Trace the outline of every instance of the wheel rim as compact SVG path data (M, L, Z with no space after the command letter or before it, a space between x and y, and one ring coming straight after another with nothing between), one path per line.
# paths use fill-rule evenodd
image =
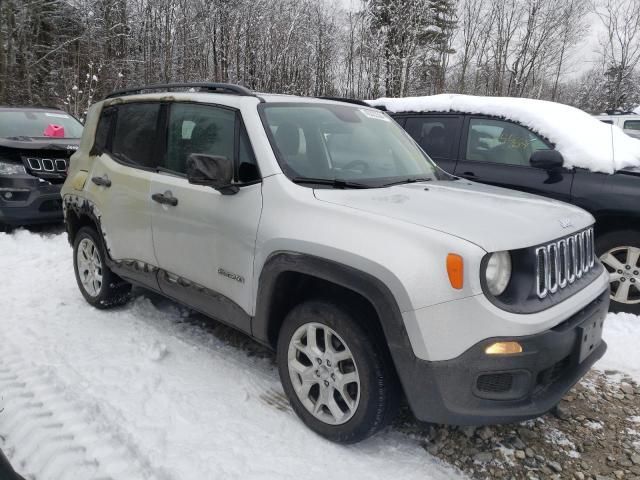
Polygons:
M603 254L600 259L609 273L609 278L611 289L611 300L619 303L628 304L636 304L640 303L640 248L628 246L614 248Z
M102 286L102 263L98 249L93 241L88 238L83 238L78 246L77 253L77 268L80 281L86 293L92 297L98 296Z
M288 370L295 393L306 409L317 419L327 424L336 425L346 423L355 413L359 405L360 393L360 380L354 357L346 342L331 328L319 323L309 323L297 328L290 341L288 352Z

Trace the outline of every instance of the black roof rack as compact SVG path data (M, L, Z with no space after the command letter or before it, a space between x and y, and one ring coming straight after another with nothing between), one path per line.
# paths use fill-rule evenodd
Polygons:
M169 84L157 84L145 86L141 86L114 91L105 97L107 99L122 96L139 94L151 91L170 91L176 89L196 89L211 93L217 93L232 94L242 96L249 96L258 97L252 91L245 87L239 85L223 83L171 83Z
M328 100L342 102L358 105L369 107L371 107L371 105L361 100L343 97L321 96L315 97L319 99Z

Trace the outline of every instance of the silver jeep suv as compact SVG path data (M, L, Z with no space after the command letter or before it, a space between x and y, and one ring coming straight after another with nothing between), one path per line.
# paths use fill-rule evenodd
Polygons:
M535 417L549 411L606 351L601 333L608 306L608 275L593 253L593 217L579 208L552 200L470 182L442 172L389 116L369 106L329 100L257 93L229 84L172 84L121 91L94 105L89 112L79 150L72 158L68 178L62 191L67 232L74 251L75 274L81 293L91 305L103 309L126 301L132 284L144 286L236 328L275 349L281 381L296 413L312 429L330 440L346 443L360 441L389 423L404 395L418 420L463 425L509 422Z

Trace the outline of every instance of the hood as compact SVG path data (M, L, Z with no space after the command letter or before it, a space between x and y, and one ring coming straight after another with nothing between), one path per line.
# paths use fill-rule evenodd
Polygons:
M469 241L489 252L522 248L538 245L570 234L587 227L594 222L593 216L581 209L565 203L515 191L459 180L429 182L399 185L386 188L354 190L326 189L317 189L313 192L318 200L399 220L443 232Z

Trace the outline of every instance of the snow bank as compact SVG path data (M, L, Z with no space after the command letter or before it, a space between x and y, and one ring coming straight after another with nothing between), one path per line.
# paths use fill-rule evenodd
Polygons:
M628 167L640 167L640 140L629 137L620 128L601 122L585 112L576 108L553 102L525 98L472 96L449 94L431 96L398 98L382 98L367 102L373 106L383 106L392 112L414 112L429 111L444 112L453 111L488 115L506 118L517 122L530 128L556 145L556 149L563 155L567 168L579 167L599 172L610 173Z

